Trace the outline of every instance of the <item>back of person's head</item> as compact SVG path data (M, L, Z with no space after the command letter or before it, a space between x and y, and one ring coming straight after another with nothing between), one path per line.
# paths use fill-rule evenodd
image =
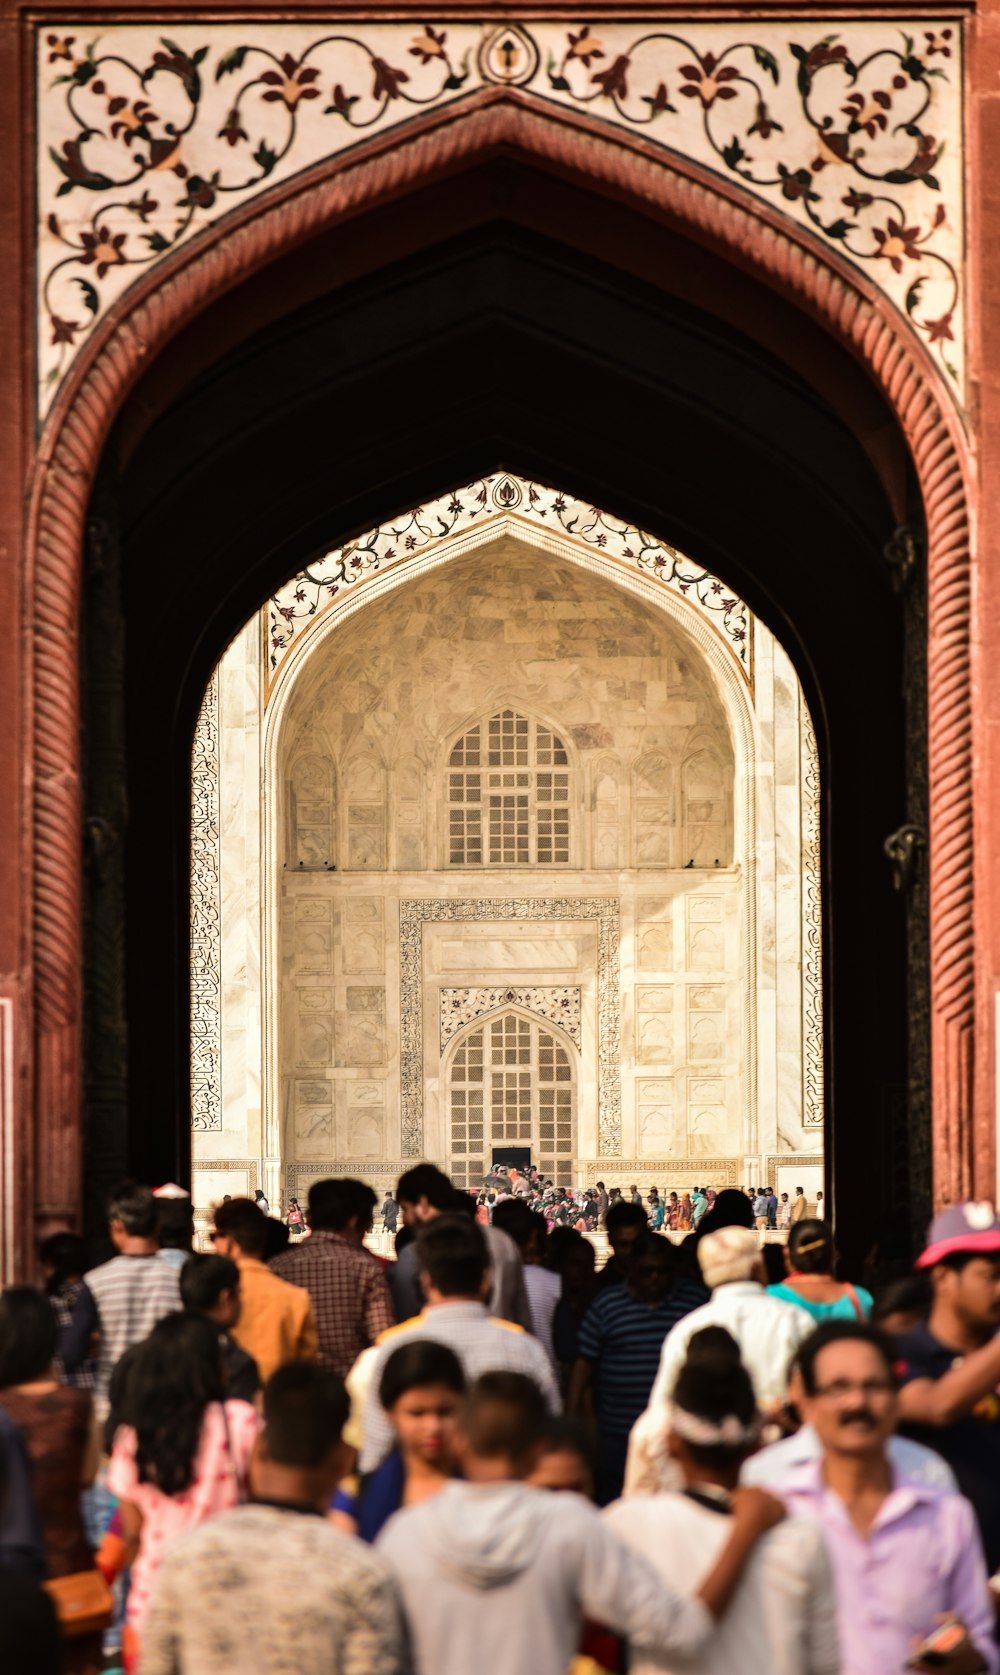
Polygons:
M490 1260L486 1242L479 1225L464 1215L447 1214L435 1217L421 1227L417 1240L419 1265L431 1287L443 1296L480 1297Z
M739 1226L728 1226L699 1240L697 1250L699 1263L705 1284L711 1289L730 1283L749 1280L758 1277L761 1263L759 1243L755 1231Z
M816 1362L823 1351L833 1344L844 1342L860 1342L873 1348L884 1362L891 1384L896 1385L895 1366L896 1352L891 1338L882 1328L867 1321L843 1319L832 1319L823 1323L799 1345L795 1359L806 1394L811 1397L817 1394Z
M915 1325L926 1319L930 1311L932 1300L932 1288L928 1273L918 1271L892 1281L876 1290L870 1317L873 1324L889 1323L905 1318L907 1325ZM886 1329L894 1329L887 1324Z
M360 1214L360 1194L365 1194L370 1201L369 1210L375 1207L375 1194L364 1183L346 1178L331 1178L315 1182L310 1186L307 1204L307 1215L311 1229L319 1231L341 1231Z
M552 1270L561 1273L567 1259L575 1253L579 1255L583 1246L589 1252L592 1266L595 1259L593 1246L579 1230L565 1225L556 1224L548 1235L545 1246L545 1265Z
M106 1210L108 1222L119 1222L125 1235L140 1238L153 1238L156 1232L157 1202L150 1188L128 1178L117 1185L107 1199Z
M263 1259L268 1239L267 1218L257 1204L249 1198L239 1197L230 1199L215 1208L214 1223L215 1232L232 1240L247 1257Z
M263 1256L263 1260L267 1262L280 1255L289 1247L291 1237L290 1230L287 1225L276 1217L265 1216L265 1242Z
M454 1188L449 1178L437 1167L428 1163L422 1163L405 1172L397 1183L396 1198L398 1202L416 1205L424 1198L434 1208L441 1211L451 1208Z
M521 1248L528 1245L537 1231L539 1218L529 1209L525 1200L514 1198L496 1206L493 1217L492 1226L504 1232Z
M805 1274L832 1274L834 1265L834 1250L832 1230L827 1222L812 1218L803 1218L791 1228L788 1243L789 1258L792 1269Z
M756 1444L759 1424L754 1386L733 1339L720 1329L709 1328L694 1335L674 1389L670 1421L671 1435L682 1443L692 1462L708 1469L725 1469L737 1464Z
M179 1279L181 1300L185 1311L196 1314L204 1314L214 1307L224 1292L233 1292L239 1287L239 1271L235 1263L228 1258L212 1254L193 1253L181 1267Z
M536 1459L527 1480L535 1486L555 1490L576 1492L592 1500L596 1481L596 1467L593 1445L585 1426L562 1416L547 1416L538 1441Z
M347 1181L349 1198L353 1205L358 1228L365 1234L371 1229L377 1204L377 1196L374 1190L366 1183L350 1176Z
M386 1410L391 1409L400 1398L411 1390L435 1386L443 1386L459 1395L465 1395L466 1381L462 1365L453 1351L445 1345L430 1339L423 1338L401 1346L388 1357L382 1370L379 1386L379 1400Z
M452 1195L446 1207L445 1214L465 1216L475 1221L476 1209L476 1199L469 1191L458 1189L453 1189Z
M302 1469L315 1469L322 1465L339 1440L350 1410L350 1403L343 1380L334 1372L315 1363L291 1362L278 1369L267 1382L263 1396L264 1420L264 1440L269 1458L277 1465Z
M622 1199L609 1206L605 1219L605 1226L609 1239L613 1242L614 1236L625 1227L637 1226L643 1229L647 1227L647 1219L641 1205Z
M788 1274L784 1250L780 1244L770 1242L766 1242L761 1250L761 1258L763 1262L766 1275L766 1284L771 1285L782 1284L788 1279Z
M136 1431L136 1463L140 1482L151 1482L166 1495L177 1495L191 1486L207 1405L224 1400L224 1384L219 1329L197 1313L177 1312L161 1318L144 1341L137 1347L125 1390L122 1417Z
M68 1231L61 1231L48 1236L42 1241L39 1248L39 1258L43 1267L50 1270L46 1282L46 1289L51 1293L57 1292L68 1280L81 1278L88 1266L86 1244L81 1235Z
M496 1371L484 1374L477 1380L470 1391L463 1422L463 1429L470 1452L480 1460L509 1461L515 1476L529 1468L542 1440L549 1416L542 1390L532 1379L521 1373Z
M689 1341L686 1353L686 1362L709 1359L716 1363L721 1362L741 1363L742 1358L739 1344L729 1331L720 1325L709 1325L696 1332Z
M161 1198L154 1195L155 1207L155 1235L161 1248L166 1249L191 1250L194 1228L193 1206L189 1196Z
M30 1286L10 1286L0 1294L0 1388L7 1388L40 1380L49 1372L56 1352L57 1330L52 1304L45 1292Z
M699 1240L727 1227L753 1228L755 1220L751 1201L741 1189L727 1188L719 1192L712 1207L701 1219L697 1231Z

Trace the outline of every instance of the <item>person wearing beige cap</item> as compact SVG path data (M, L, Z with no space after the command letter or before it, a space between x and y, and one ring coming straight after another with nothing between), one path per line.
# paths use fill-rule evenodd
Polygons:
M754 1385L758 1406L765 1411L784 1403L789 1365L799 1345L814 1327L809 1314L794 1305L769 1296L765 1289L767 1278L756 1232L742 1227L725 1227L700 1239L697 1252L703 1279L712 1292L711 1300L679 1321L664 1341L658 1373L650 1396L649 1411L654 1413L670 1400L693 1334L709 1326L721 1325L735 1338Z

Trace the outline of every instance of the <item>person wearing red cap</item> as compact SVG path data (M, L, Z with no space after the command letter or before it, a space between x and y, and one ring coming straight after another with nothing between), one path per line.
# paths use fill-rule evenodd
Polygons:
M926 1247L916 1265L929 1273L933 1300L927 1321L899 1340L900 1422L907 1434L935 1449L952 1467L960 1488L975 1508L990 1573L1000 1567L1000 1221L989 1203L965 1202L942 1211L931 1224Z

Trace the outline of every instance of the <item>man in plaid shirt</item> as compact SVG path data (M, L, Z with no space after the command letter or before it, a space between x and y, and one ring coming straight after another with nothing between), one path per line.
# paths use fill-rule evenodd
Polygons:
M377 1195L363 1183L349 1178L314 1182L310 1189L306 1217L310 1230L309 1236L271 1261L270 1266L278 1276L309 1291L318 1332L318 1360L344 1377L358 1357L395 1319L384 1267L362 1244L371 1227Z

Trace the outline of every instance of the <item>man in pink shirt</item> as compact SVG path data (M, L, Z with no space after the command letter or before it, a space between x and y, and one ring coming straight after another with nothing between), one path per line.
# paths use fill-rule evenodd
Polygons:
M780 1489L790 1510L813 1517L823 1530L834 1571L843 1675L900 1675L909 1668L947 1675L996 1675L1000 1666L983 1555L972 1508L962 1495L925 1484L897 1481L885 1448L896 1422L897 1398L891 1341L868 1323L844 1320L825 1323L798 1348L803 1416L820 1438L823 1457L797 1466ZM914 1658L915 1649L946 1618L957 1619L966 1631L955 1649L928 1662Z

